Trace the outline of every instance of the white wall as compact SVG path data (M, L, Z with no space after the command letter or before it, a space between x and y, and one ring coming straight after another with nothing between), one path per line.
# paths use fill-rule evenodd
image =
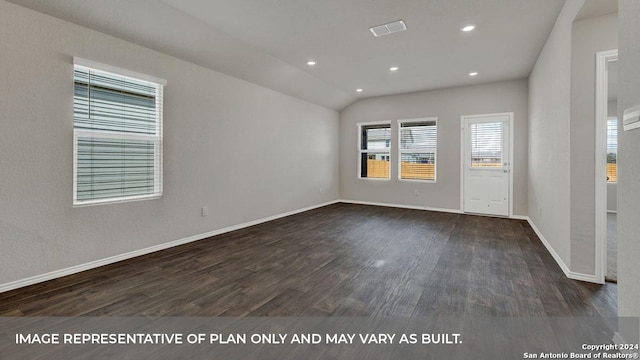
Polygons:
M460 158L461 116L466 115L510 112L514 112L514 144L514 215L527 215L527 80L515 80L505 82L371 98L358 101L341 112L340 137L340 194L342 199L402 205L456 210L460 210ZM422 117L438 117L437 130L437 183L397 180L397 146L392 145L391 158L391 180L385 181L358 179L358 138L357 123L373 121L406 119ZM397 133L392 132L392 139L397 139Z
M619 150L618 215L618 309L620 316L640 316L640 272L638 268L640 256L640 193L640 136L640 129L620 132ZM637 38L640 31L640 2L636 0L619 0L619 81L618 114L620 119L625 108L640 104L640 43ZM632 344L640 339L627 337L626 340Z
M570 130L571 166L570 170L571 210L571 271L595 276L595 185L595 130L596 126L595 115L595 54L600 51L618 49L618 29L617 14L608 15L590 18L574 22L572 30L571 67L571 111ZM606 174L601 174L603 180Z
M338 199L338 113L172 57L5 2L0 2L0 179L0 285L26 278L238 224ZM73 55L166 79L164 114L164 196L157 200L77 208L72 208ZM200 207L209 206L209 217L200 217Z
M564 264L570 267L570 170L570 135L571 65L571 48L572 22L585 0L567 0L557 19L553 29L548 38L529 78L529 157L528 180L528 216Z

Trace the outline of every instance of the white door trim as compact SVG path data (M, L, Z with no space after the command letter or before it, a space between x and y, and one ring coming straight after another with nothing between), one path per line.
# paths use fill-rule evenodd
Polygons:
M607 62L618 58L618 49L596 52L595 126L595 196L595 234L596 238L595 257L595 277L597 282L604 284L607 266L607 191L606 168L606 136L608 97L608 85Z
M498 116L508 116L509 128L509 163L510 161L509 170L509 212L508 210L509 217L513 217L513 172L515 160L514 157L514 112L505 112L503 113L475 114L476 115L462 115L460 122L460 211L464 213L464 192L465 150L465 141L464 126L465 120Z

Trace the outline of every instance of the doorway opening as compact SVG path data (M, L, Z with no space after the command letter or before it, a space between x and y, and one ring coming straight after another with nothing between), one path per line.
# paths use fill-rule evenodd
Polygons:
M596 276L600 282L608 281L617 283L617 204L618 156L617 145L619 122L617 111L618 63L618 50L610 50L596 53L596 142L595 146L596 201L595 207L596 213Z

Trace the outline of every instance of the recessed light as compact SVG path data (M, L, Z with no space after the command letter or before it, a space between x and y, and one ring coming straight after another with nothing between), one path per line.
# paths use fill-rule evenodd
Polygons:
M461 28L461 31L465 32L469 32L475 29L476 27L476 25L468 24L470 25L467 25Z
M470 77L474 77L478 75L478 72L470 72L469 75Z
M396 66L393 66L388 70L392 71L396 71L400 69Z
M356 88L356 92L363 92L363 89L362 88L358 88L357 90Z
M316 62L317 61L311 60L307 62L307 65L312 66L316 65L318 63Z

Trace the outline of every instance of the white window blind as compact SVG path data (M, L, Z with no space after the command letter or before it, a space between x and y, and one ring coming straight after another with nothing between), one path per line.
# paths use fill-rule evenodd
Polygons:
M613 183L617 182L617 149L618 127L618 122L617 118L611 118L607 120L607 181Z
M400 179L423 180L428 180L435 181L436 175L437 125L435 117L429 119L399 120L399 129Z
M368 178L389 179L389 173L391 132L390 123L384 123L382 124L359 124L360 136L360 147L359 151L360 155L359 166L359 178Z
M162 193L162 99L163 83L156 83L121 74L94 68L76 63L74 69L74 205L79 205L116 202L159 197Z
M485 123L471 123L471 167L476 168L498 168L502 167L503 135L503 122L489 122Z

